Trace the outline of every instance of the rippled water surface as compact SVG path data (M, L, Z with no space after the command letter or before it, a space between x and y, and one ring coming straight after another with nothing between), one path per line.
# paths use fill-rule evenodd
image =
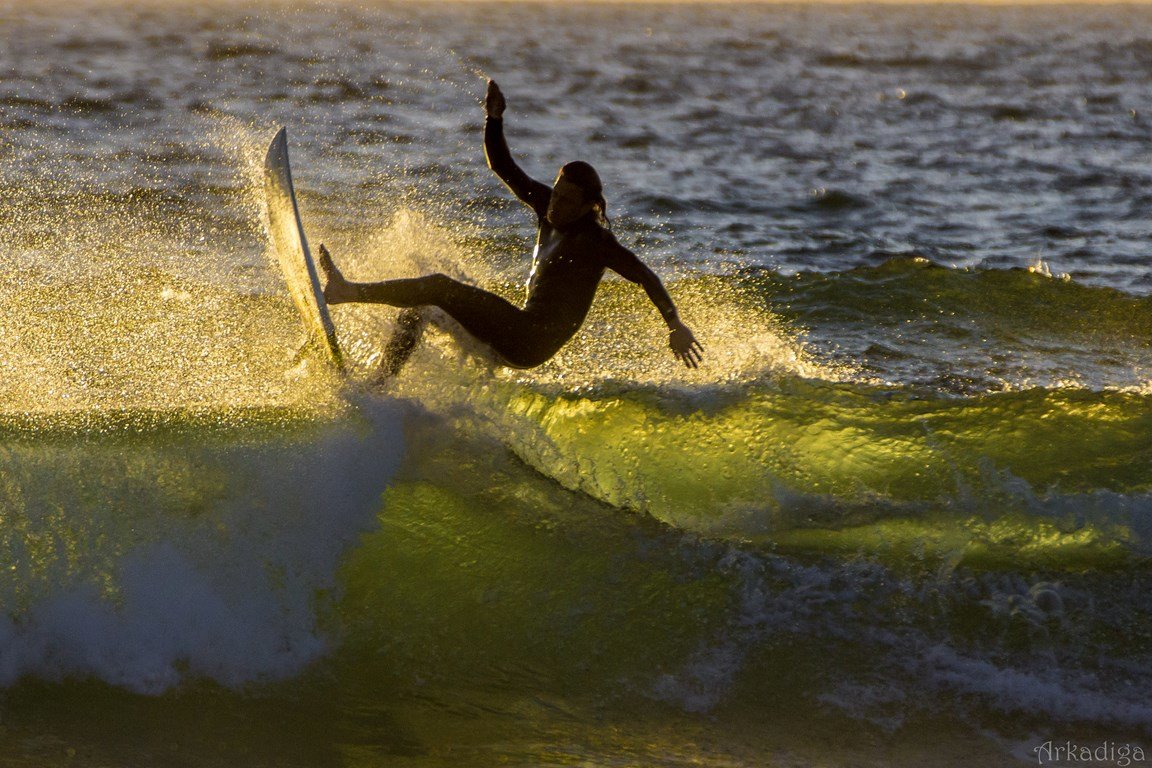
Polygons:
M1139 6L1044 7L474 3L0 1L0 764L17 766L884 765L1033 765L1045 741L1146 748L1152 735L1152 606L1148 560L1152 541L1152 280L1147 264L1152 172L1152 10ZM345 380L309 352L267 243L260 161L275 130L287 125L304 224L354 279L379 279L439 270L520 299L534 235L531 217L486 169L481 146L485 77L496 78L508 96L507 137L521 165L544 182L575 157L600 169L616 235L658 271L707 350L701 371L677 369L656 313L633 285L608 281L583 331L552 362L530 373L493 369L466 339L432 329L398 380L373 384L394 310L341 305L332 312L352 369Z

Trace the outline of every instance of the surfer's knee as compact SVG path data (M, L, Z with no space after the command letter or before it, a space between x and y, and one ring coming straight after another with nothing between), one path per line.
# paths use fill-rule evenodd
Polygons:
M459 302L466 289L462 283L444 273L432 273L423 277L421 281L424 289L425 303L448 309L449 305Z
M443 289L448 288L456 284L456 281L450 277L442 273L431 273L425 277L425 281L432 287L436 289Z
M448 286L449 280L446 275L439 273L430 273L411 280L411 284L418 287L422 294L427 298L431 298L439 294ZM435 303L434 302L423 302L425 303Z

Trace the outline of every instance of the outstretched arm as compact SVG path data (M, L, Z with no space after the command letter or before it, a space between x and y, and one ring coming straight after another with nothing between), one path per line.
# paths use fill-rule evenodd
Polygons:
M613 243L614 247L607 265L627 279L642 286L650 300L656 306L669 329L669 345L676 357L689 368L697 368L703 359L702 346L695 338L692 332L680 319L675 305L659 277L633 253L617 243Z
M505 99L497 84L489 79L485 103L487 117L485 126L484 147L488 165L517 197L532 208L540 218L546 213L551 191L548 186L529 177L516 163L513 159L504 136L503 125L503 116L506 106Z

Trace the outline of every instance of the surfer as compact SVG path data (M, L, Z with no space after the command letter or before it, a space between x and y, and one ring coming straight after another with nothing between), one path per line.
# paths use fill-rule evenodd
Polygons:
M643 287L669 329L668 343L675 356L689 368L696 368L702 360L702 347L679 317L676 307L657 275L617 240L609 228L601 180L592 166L580 160L563 165L552 187L529 177L513 160L503 134L503 115L507 103L496 82L489 80L485 102L486 114L484 145L488 165L514 194L535 212L540 227L523 309L494 294L439 274L373 283L354 283L345 279L322 244L319 262L326 279L324 295L329 305L350 302L379 303L408 308L436 305L454 319L470 334L493 350L509 367L532 368L550 359L581 327L606 268ZM385 370L396 373L418 340L421 322L414 310L406 310L386 353Z

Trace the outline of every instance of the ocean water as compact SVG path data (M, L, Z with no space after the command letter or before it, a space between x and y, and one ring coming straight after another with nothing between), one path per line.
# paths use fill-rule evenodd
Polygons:
M197 1L0 2L0 766L995 766L1060 763L1057 746L1089 747L1097 764L1138 765L1152 754L1152 277L1147 264L1152 206L1152 11L1138 6L1049 7ZM654 310L635 286L608 279L585 328L551 363L530 372L493 368L468 340L434 328L396 381L375 375L395 310L343 305L332 310L352 371L339 377L308 349L265 233L260 160L276 129L287 125L305 227L355 280L442 271L518 299L529 263L534 221L486 169L481 147L485 77L498 79L508 97L507 134L515 157L539 180L579 157L601 170L615 233L658 271L706 349L699 371L677 368Z

